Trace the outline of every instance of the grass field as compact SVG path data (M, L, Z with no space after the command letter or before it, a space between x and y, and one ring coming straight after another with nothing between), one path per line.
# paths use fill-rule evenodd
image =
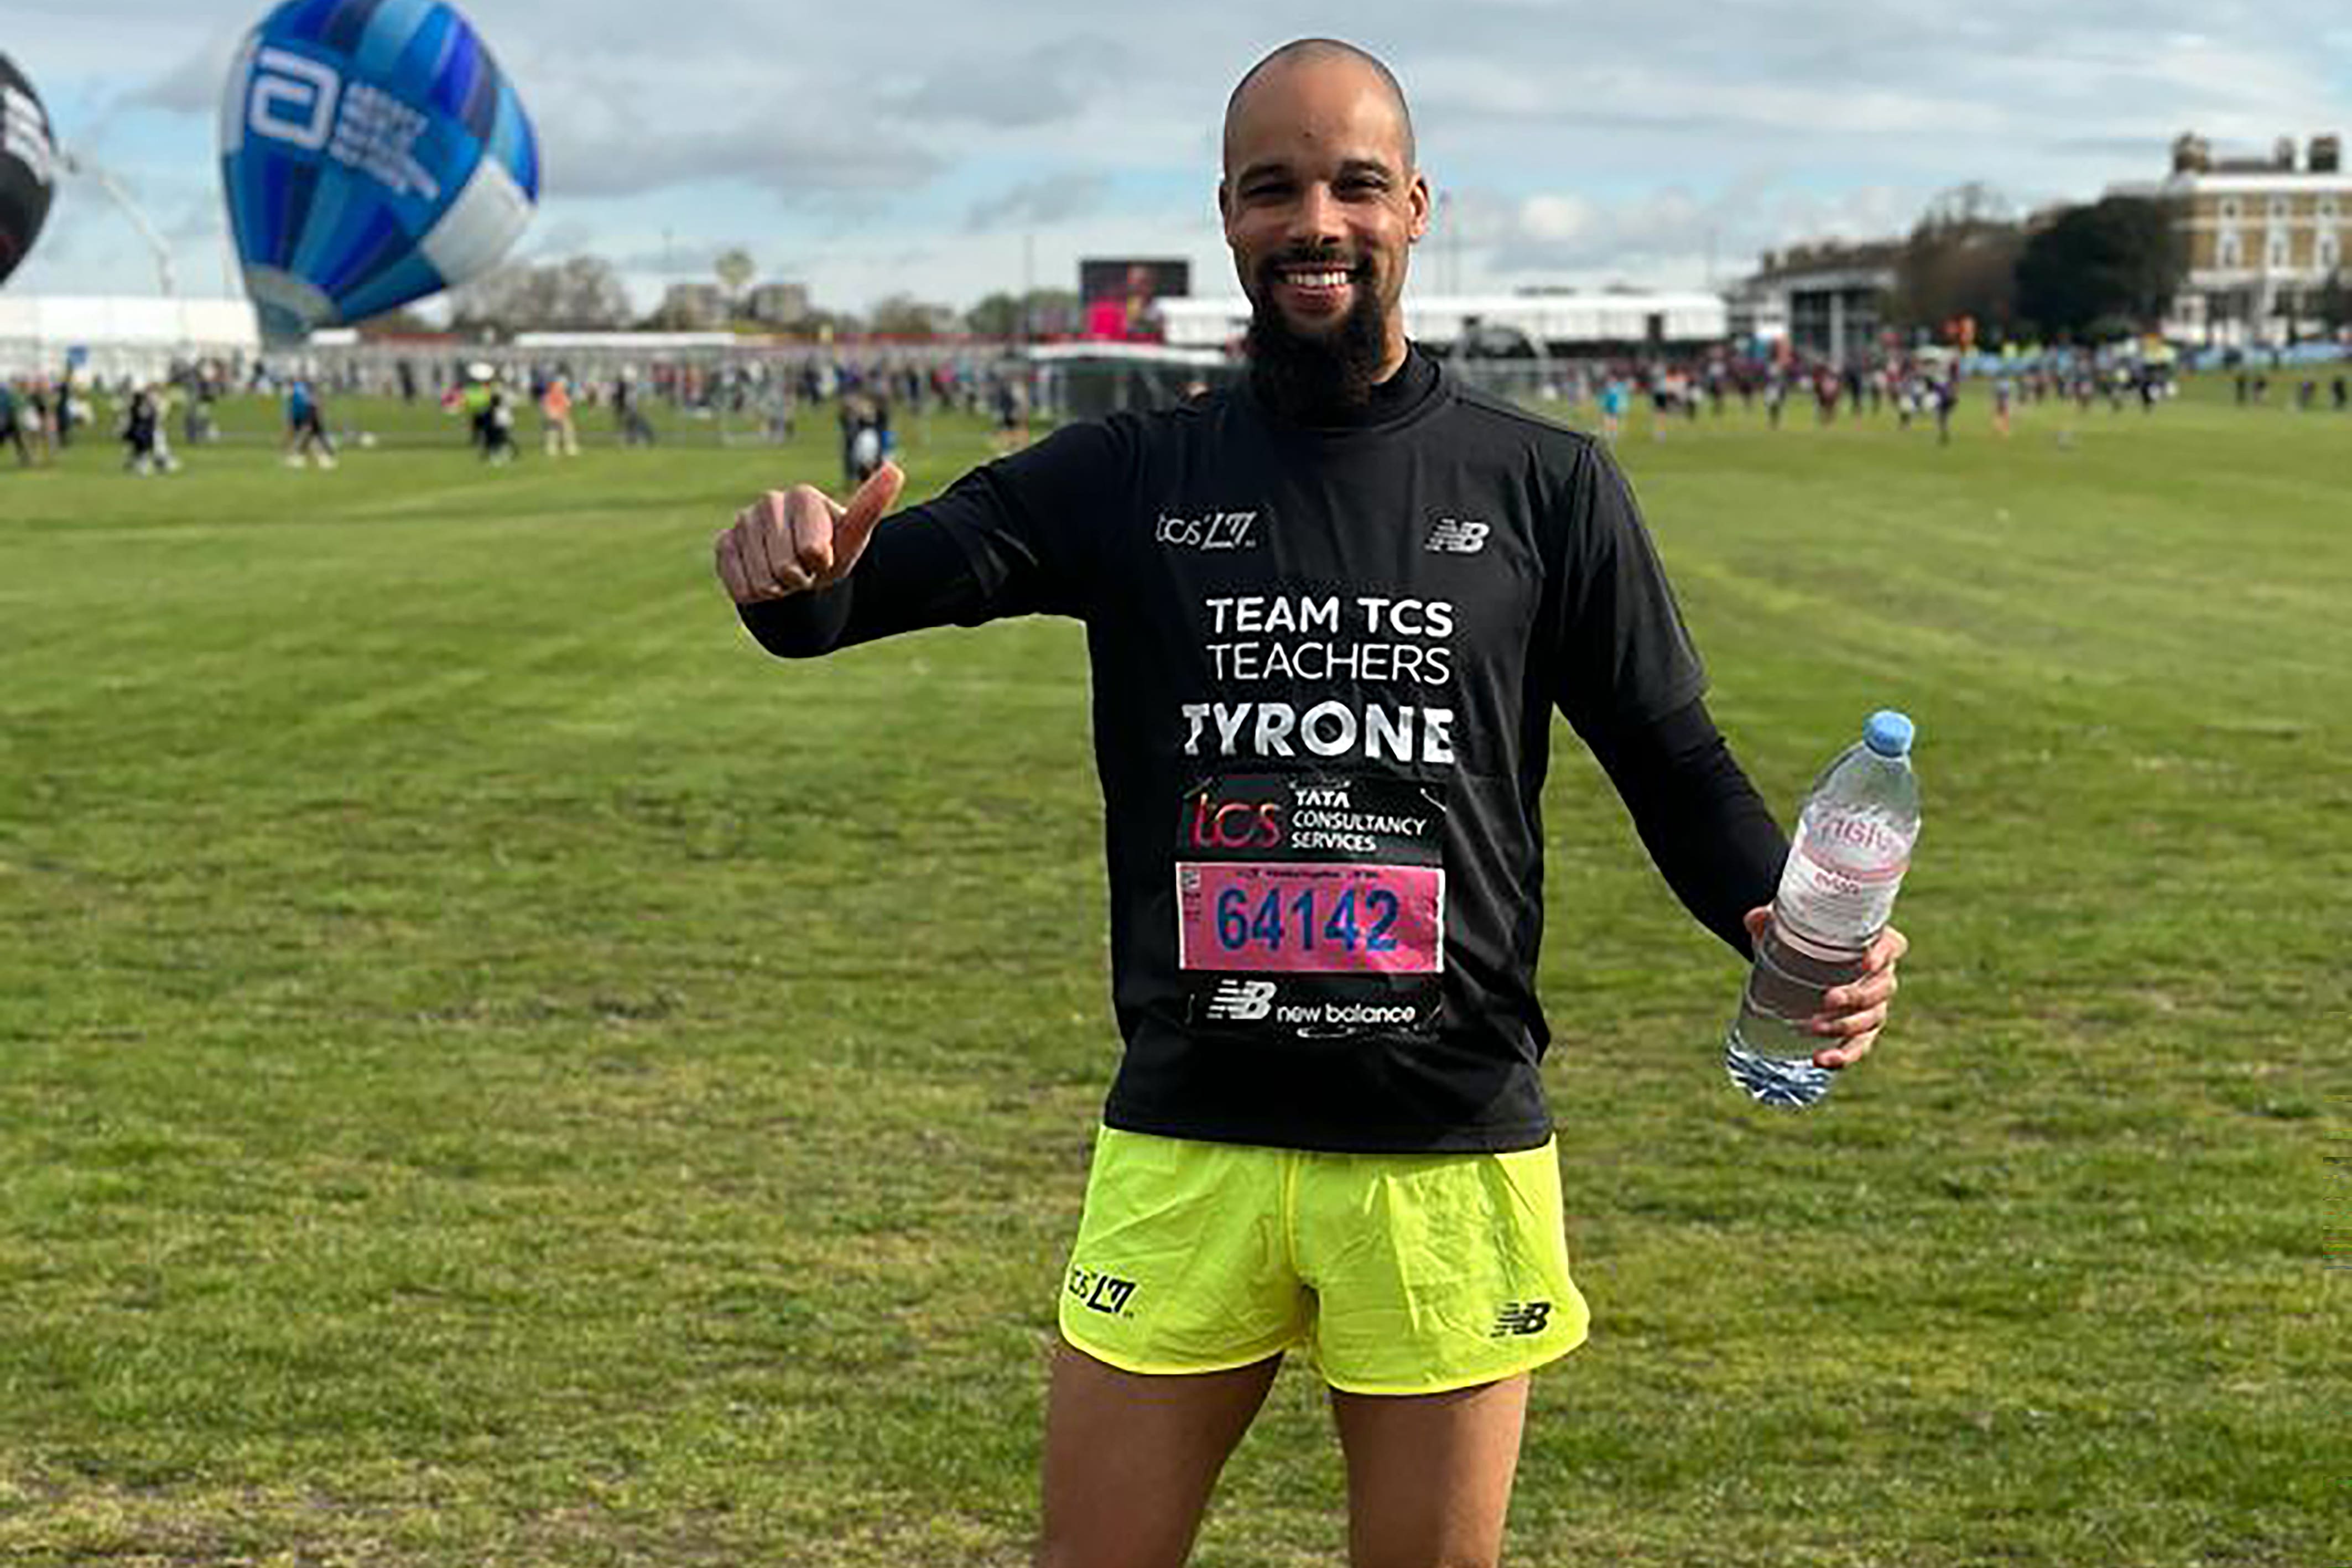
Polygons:
M742 637L708 571L709 536L757 486L835 470L824 434L791 450L666 447L487 471L454 449L356 451L332 474L283 470L263 440L199 452L172 478L128 478L101 443L26 475L0 459L0 1563L1013 1565L1030 1536L1043 1360L1098 1098L1111 1071L1098 828L1079 632L1055 622L928 634L805 666L770 662ZM1664 891L1596 770L1569 740L1549 790L1551 1090L1593 1343L1541 1378L1513 1515L1513 1562L1652 1568L2339 1568L2352 1558L2352 1147L2345 1142L2352 820L2352 418L2238 409L2204 388L2153 416L2032 409L2004 444L1978 398L1948 450L1919 430L1727 417L1622 447L1713 670L1715 712L1778 810L1877 705L1916 716L1928 826L1897 917L1916 940L1895 1029L1818 1112L1759 1110L1724 1083L1717 1044L1740 975ZM1318 1385L1294 1369L1232 1466L1196 1562L1277 1568L1339 1560L1340 1475ZM909 434L919 495L985 455L980 427L940 419Z

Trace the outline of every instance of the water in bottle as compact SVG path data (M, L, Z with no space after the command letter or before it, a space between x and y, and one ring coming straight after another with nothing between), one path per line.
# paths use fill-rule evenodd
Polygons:
M1832 1041L1806 1030L1806 1021L1822 1010L1823 993L1859 976L1866 950L1886 924L1920 826L1918 788L1908 758L1915 729L1907 716L1889 710L1871 715L1862 740L1843 752L1821 774L1802 807L1766 930L1726 1041L1726 1068L1733 1082L1764 1104L1811 1105L1830 1090L1834 1071L1815 1065L1810 1058Z

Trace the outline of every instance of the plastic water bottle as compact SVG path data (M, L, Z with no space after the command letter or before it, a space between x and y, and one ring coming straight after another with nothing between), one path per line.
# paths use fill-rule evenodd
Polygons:
M1887 709L1870 716L1862 740L1841 754L1821 775L1804 801L1765 933L1726 1040L1725 1066L1732 1081L1761 1103L1808 1106L1829 1092L1834 1071L1813 1064L1811 1055L1832 1042L1805 1030L1806 1020L1822 1011L1823 993L1859 976L1866 950L1886 924L1920 828L1919 789L1908 758L1916 729L1909 717Z

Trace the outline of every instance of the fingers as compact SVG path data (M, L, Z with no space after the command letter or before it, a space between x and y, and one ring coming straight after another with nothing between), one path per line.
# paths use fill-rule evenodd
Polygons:
M1830 1069L1848 1067L1869 1054L1890 1017L1891 1003L1900 985L1895 967L1910 945L1904 935L1891 926L1884 930L1866 953L1861 976L1823 994L1823 1011L1806 1021L1809 1030L1832 1040L1813 1054L1814 1064Z
M741 604L751 602L760 596L751 587L750 575L744 565L735 530L731 528L717 535L714 544L715 566L725 590L735 602Z
M841 511L833 531L833 551L838 562L835 573L846 573L860 557L875 527L887 516L904 485L905 474L892 462L885 461L862 485Z
M790 491L769 491L738 513L732 525L714 539L714 564L724 587L736 603L744 604L782 598L818 586L833 575L835 505L811 486L798 486Z
M1878 1031L1874 1029L1867 1034L1832 1047L1825 1047L1815 1051L1811 1059L1814 1065L1832 1070L1838 1070L1852 1066L1868 1055L1874 1047Z
M809 485L769 491L738 513L732 525L714 539L714 565L724 587L737 604L749 604L829 586L853 569L875 527L887 516L905 483L903 471L887 462L860 487L845 508Z

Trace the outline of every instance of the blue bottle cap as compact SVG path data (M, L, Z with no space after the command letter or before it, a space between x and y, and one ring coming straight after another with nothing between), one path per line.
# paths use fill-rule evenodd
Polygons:
M1906 758L1912 746L1916 731L1913 722L1906 714L1892 709L1874 712L1866 721L1864 739L1869 748L1876 754L1890 758Z

